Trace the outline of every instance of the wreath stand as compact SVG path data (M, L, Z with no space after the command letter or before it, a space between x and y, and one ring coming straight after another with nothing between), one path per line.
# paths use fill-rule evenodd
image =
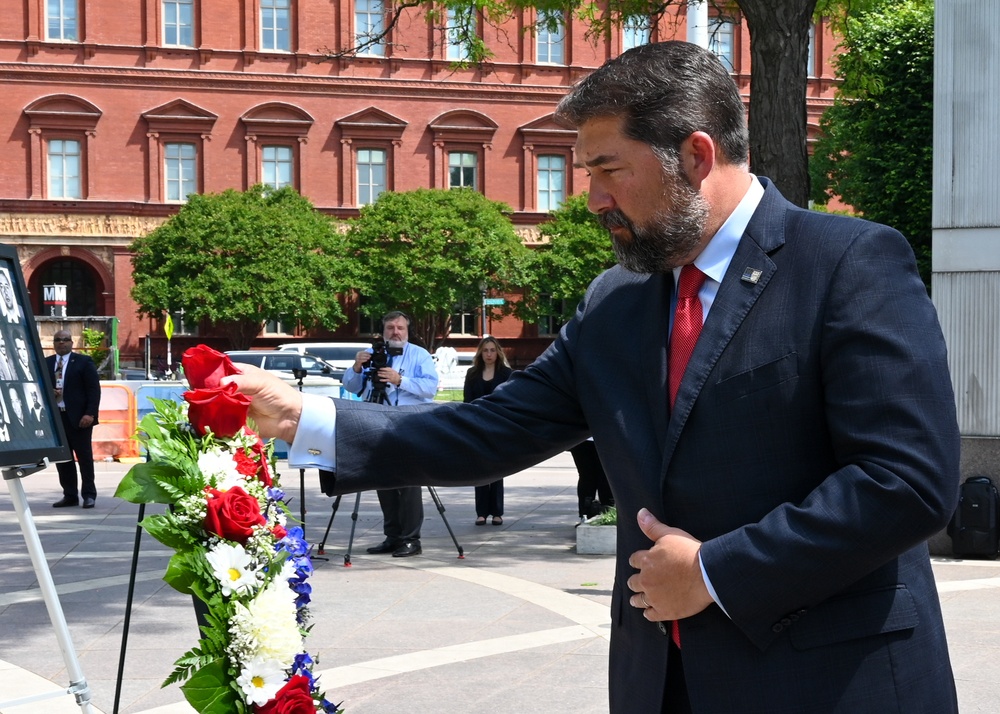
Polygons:
M2 478L7 482L17 516L47 610L57 638L70 679L70 685L63 691L45 693L8 701L0 701L0 710L66 695L71 693L84 714L89 714L93 711L90 705L91 693L76 654L61 605L29 507L21 479L45 468L49 464L46 459L37 464L2 468Z

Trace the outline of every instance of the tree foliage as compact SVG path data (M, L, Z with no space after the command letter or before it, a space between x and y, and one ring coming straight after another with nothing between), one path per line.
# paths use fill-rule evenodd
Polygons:
M141 314L157 318L183 309L187 318L196 322L207 319L225 331L235 349L247 349L268 320L279 320L332 329L346 319L336 296L346 290L343 239L329 218L314 209L309 201L290 188L272 190L258 185L243 193L231 189L219 194L191 195L175 216L131 245L134 283L132 294Z
M408 192L385 192L372 204L361 209L360 216L352 222L346 237L351 258L353 285L364 299L363 310L374 319L390 310L403 309L415 320L411 330L431 351L451 330L451 314L459 304L479 306L481 299L481 288L501 294L510 293L525 282L528 253L507 215L511 211L506 205L486 199L482 194L472 190L420 189ZM506 305L499 312L510 313L511 307Z
M896 227L908 237L915 250L925 281L929 280L931 227L934 13L932 0L896 0L879 9L848 20L849 30L836 68L843 81L834 104L821 119L823 135L817 143L811 165L815 201L824 203L835 194L867 218Z
M592 280L616 263L609 234L587 207L588 194L584 193L567 199L561 207L552 213L552 220L540 226L540 233L548 240L533 253L527 294L518 311L520 318L529 321L536 321L543 316L554 315L562 322L570 319Z

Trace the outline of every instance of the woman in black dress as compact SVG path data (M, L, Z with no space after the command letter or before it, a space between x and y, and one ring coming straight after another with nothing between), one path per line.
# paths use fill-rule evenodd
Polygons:
M466 374L464 388L464 401L469 402L477 398L491 393L495 387L508 379L512 370L498 341L493 336L485 336L479 344L472 365ZM488 515L492 515L492 525L498 526L503 524L503 479L475 488L475 501L477 516L475 525L486 525Z

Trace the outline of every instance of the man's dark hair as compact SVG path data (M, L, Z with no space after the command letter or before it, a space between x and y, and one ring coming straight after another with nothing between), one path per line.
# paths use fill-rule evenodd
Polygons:
M576 84L560 103L555 114L557 121L576 129L595 117L624 116L623 131L630 138L646 143L659 153L674 157L678 156L680 145L695 131L704 131L718 144L728 162L741 166L748 161L749 143L745 111L738 88L728 72L714 54L694 44L678 41L669 41L636 47L609 61Z

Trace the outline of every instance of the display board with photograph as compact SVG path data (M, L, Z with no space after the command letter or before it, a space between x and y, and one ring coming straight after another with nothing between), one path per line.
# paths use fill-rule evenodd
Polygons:
M36 464L46 457L52 462L68 460L71 456L54 399L52 376L48 374L40 340L29 305L27 293L15 247L0 244L0 466L19 466Z

